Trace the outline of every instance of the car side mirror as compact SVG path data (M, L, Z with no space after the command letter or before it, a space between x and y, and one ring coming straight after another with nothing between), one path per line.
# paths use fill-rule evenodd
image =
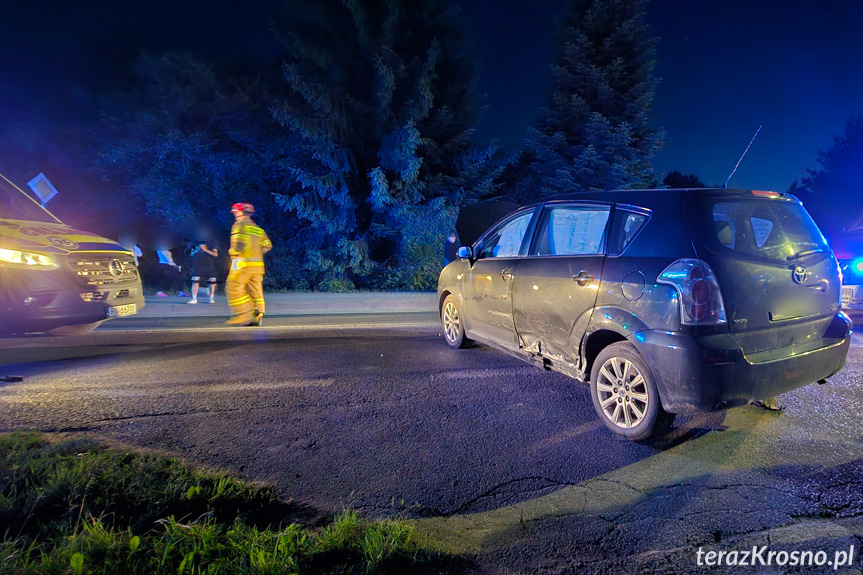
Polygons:
M463 259L469 259L473 257L472 251L471 247L463 246L458 248L457 253L458 258Z

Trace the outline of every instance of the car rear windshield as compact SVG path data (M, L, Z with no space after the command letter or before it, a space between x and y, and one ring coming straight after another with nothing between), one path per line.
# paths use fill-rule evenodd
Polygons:
M0 174L0 218L6 219L32 221L51 223L58 223L59 221L46 210L28 196L13 185Z
M782 199L762 198L708 198L700 203L700 220L706 225L698 226L699 233L704 233L704 240L713 251L730 252L749 258L766 261L788 262L810 256L824 256L830 252L823 236L810 216L799 203Z

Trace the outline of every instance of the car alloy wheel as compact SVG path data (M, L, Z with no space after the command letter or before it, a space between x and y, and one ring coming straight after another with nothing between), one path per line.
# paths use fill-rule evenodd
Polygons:
M443 324L445 333L448 341L455 342L461 334L461 319L457 308L453 302L447 301L444 306L443 317Z
M600 377L596 384L598 399L605 415L614 425L627 429L637 426L645 417L650 401L644 377L636 365L627 359L619 357L611 357L603 364L599 371Z
M463 318L458 304L454 295L450 294L445 298L441 313L441 320L446 341L448 345L454 348L463 348L470 347L473 342L465 336Z
M644 440L662 433L670 426L676 415L665 411L662 405L653 374L643 358L632 343L622 341L609 345L598 354L592 365L590 382L592 402L598 415L605 426L619 436L636 441Z

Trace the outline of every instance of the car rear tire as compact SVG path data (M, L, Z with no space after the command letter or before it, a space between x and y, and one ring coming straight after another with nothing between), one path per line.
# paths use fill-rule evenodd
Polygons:
M473 341L466 337L464 327L464 317L455 296L451 294L445 298L441 311L441 320L445 339L448 345L453 348L467 348L473 346Z
M62 326L48 330L44 333L55 336L63 336L78 335L90 332L102 323L102 321L98 321L93 323Z
M639 441L660 435L670 426L675 414L667 413L662 406L653 375L645 361L634 346L627 342L617 342L606 347L597 356L592 366L590 386L592 399L596 412L605 426L616 434L630 440Z

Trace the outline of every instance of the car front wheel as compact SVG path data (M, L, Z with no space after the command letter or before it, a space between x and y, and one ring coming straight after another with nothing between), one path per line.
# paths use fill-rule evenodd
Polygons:
M463 316L455 296L451 294L445 298L441 311L441 320L445 338L448 345L454 348L465 348L470 347L474 342L465 336Z
M647 364L633 345L627 342L619 342L608 346L599 353L592 367L590 387L592 400L596 411L605 426L618 435L631 440L644 440L662 433L670 426L674 418L674 414L667 413L662 407L654 378Z

